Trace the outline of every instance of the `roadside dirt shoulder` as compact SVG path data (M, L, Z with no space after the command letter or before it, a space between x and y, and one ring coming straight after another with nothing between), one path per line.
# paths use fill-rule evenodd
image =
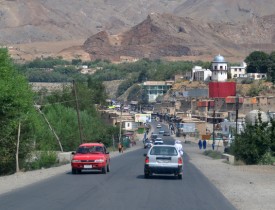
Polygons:
M224 162L224 160L215 160L209 157L203 155L201 151L198 149L197 145L193 144L187 145L183 144L185 151L190 158L190 162L196 166L224 195L237 209L244 210L259 210L274 209L275 203L275 166L261 166L257 165L247 166L246 165L238 166L230 165Z

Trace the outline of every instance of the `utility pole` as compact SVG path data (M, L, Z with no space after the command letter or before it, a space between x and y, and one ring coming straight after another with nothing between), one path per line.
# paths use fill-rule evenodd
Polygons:
M215 102L214 100L213 111L212 121L213 120L212 122L213 126L213 133L212 131L213 140L212 147L214 151L215 139ZM210 109L210 101L208 101L208 112Z
M213 149L215 145L215 107L214 105L213 112Z
M121 113L120 111L120 124L119 137L119 143L123 143L121 142L121 138L122 124L122 114L123 104L121 104L120 109Z
M21 127L21 123L19 120L18 131L17 141L16 150L16 172L19 172L20 171L19 164L19 149L20 139Z
M83 140L82 129L80 120L79 107L78 101L76 87L74 79L73 82L73 87L75 98L76 104L76 108L78 120L78 124L80 137L80 142L83 143Z
M59 145L61 152L63 152L63 148L60 140L54 129L52 127L50 123L43 112L41 111L40 106L39 107L36 103L35 106L38 112L41 114L48 125L50 129L53 133Z
M236 104L236 132L235 137L238 133L238 115L239 101L239 97L240 96L236 95L236 102L235 100Z

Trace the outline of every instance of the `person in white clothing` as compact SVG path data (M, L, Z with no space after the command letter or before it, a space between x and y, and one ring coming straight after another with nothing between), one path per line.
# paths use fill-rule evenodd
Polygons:
M177 149L181 156L183 155L183 148L181 142L182 141L176 140L175 143L175 145Z

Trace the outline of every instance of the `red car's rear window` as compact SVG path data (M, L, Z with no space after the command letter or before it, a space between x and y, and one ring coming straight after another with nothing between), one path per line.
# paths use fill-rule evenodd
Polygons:
M79 147L77 151L77 153L83 154L94 153L104 153L104 148L100 146L92 146L88 147L84 146L83 147Z

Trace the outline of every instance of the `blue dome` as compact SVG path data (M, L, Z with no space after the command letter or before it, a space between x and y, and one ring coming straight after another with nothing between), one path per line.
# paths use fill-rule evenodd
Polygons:
M219 55L215 56L215 57L213 61L214 62L226 62L223 56Z

